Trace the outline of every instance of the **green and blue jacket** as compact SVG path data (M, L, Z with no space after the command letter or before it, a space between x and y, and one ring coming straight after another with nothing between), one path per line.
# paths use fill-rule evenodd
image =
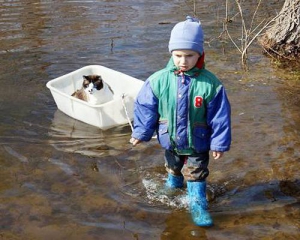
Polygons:
M214 74L205 69L203 64L199 69L198 65L192 69L186 72L182 72L178 71L171 58L166 67L150 76L145 82L136 99L134 111L134 129L131 136L142 141L149 141L156 131L158 140L162 147L166 149L175 151L179 154L188 155L199 153L211 150L223 152L230 150L231 138L231 130L230 105L224 87Z

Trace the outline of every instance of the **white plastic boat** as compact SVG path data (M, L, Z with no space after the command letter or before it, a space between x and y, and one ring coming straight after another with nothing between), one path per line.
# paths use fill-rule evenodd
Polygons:
M128 124L133 118L133 113L134 101L138 93L144 82L140 80L120 72L98 65L90 65L49 81L46 86L50 89L52 95L59 110L73 118L88 124L98 127L102 129L106 129L121 125ZM101 75L102 79L110 85L114 92L114 97L111 101L98 105L94 105L78 99L71 96L71 94L82 87L83 75L90 75L93 74Z

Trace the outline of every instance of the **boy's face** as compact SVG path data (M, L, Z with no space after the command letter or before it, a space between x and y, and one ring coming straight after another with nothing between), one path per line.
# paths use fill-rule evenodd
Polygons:
M200 54L199 53L192 50L174 50L173 52L172 50L172 55L175 66L179 68L182 71L187 71L193 68L196 64L200 56Z

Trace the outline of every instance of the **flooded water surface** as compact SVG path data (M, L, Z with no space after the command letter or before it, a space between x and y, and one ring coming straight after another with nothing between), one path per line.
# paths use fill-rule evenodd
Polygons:
M129 124L104 131L71 118L59 111L46 85L49 80L88 65L102 65L143 80L155 71L164 67L170 57L167 47L170 32L175 23L193 14L193 2L188 1L36 1L2 0L0 6L0 239L124 239L128 240L161 239L167 240L198 239L222 240L227 239L300 239L300 140L299 73L285 69L279 69L264 56L261 49L255 44L249 49L249 72L241 69L239 52L228 39L218 39L222 30L222 20L225 15L225 5L219 1L197 1L197 16L201 18L205 34L206 67L217 75L225 85L232 105L232 122L233 140L231 150L220 160L211 160L208 182L210 209L215 225L208 229L197 227L193 224L188 213L185 188L172 193L165 192L163 187L166 175L163 165L163 151L154 139L134 148L128 143L131 133ZM281 9L281 4L272 0L276 3L264 3L257 17L270 16ZM244 5L247 13L255 10L256 1L248 1L250 6ZM238 28L233 28L233 36L238 40L240 33ZM238 26L240 22L232 22Z

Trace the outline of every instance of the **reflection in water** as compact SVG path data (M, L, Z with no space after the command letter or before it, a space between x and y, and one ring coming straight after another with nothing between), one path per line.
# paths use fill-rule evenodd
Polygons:
M220 161L210 160L209 190L210 208L216 225L209 229L194 227L187 209L186 189L168 192L163 188L166 175L163 165L163 151L155 140L133 148L128 142L131 131L129 125L104 131L77 121L59 112L45 84L49 80L91 64L103 65L143 80L168 62L167 41L173 24L192 12L193 7L190 1L17 1L2 1L0 5L0 111L0 239L7 239L218 239L299 239L299 167L299 107L297 103L298 86L286 84L285 78L289 73L282 70L277 71L261 53L261 49L252 44L250 60L250 73L239 71L239 57L229 44L223 45L215 40L206 45L206 66L225 83L232 106L233 144L230 152ZM203 1L196 6L208 40L215 38L222 30L221 21L224 7L220 1ZM261 4L264 11L257 16L272 15L275 8L280 9L272 0ZM249 11L255 10L252 1L245 1ZM238 40L240 32L232 32L232 36ZM224 46L227 52L221 55Z
M20 154L14 150L10 147L8 146L4 146L4 149L11 155L15 157L20 161L24 163L27 163L28 161L28 159L24 156Z
M103 132L99 128L91 127L83 123L69 117L63 113L61 111L57 110L54 115L52 122L51 128L49 130L49 135L54 139L51 144L57 149L73 153L80 153L88 156L92 156L97 157L103 155L108 154L108 150L114 147L106 145L106 137ZM113 142L112 139L108 139L109 143ZM107 138L112 135L107 134ZM128 132L126 136L128 139ZM117 137L122 137L121 135Z

